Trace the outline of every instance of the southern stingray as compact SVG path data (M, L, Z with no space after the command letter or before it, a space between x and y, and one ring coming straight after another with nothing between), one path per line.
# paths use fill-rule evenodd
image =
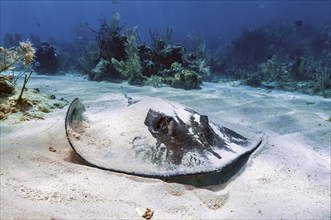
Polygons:
M73 149L84 161L93 166L103 169L141 176L152 177L168 177L217 172L234 163L243 156L251 153L261 145L263 138L263 134L246 128L235 131L223 126L211 122L208 117L186 107L160 98L142 97L140 101L134 101L124 92L127 102L120 103L96 113L89 112L78 98L74 99L67 111L65 125L67 137Z

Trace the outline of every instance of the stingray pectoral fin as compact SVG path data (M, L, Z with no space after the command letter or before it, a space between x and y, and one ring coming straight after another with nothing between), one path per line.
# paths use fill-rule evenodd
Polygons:
M66 122L65 124L67 129L68 124L70 126L75 120L82 121L84 120L83 113L84 113L86 109L84 104L80 102L81 101L77 98L75 98L70 105L67 112L66 117Z
M70 105L67 112L65 122L65 129L68 141L69 141L73 148L72 141L80 138L80 136L86 129L86 122L85 124L86 119L84 115L85 109L84 103L83 105L78 98L75 98Z
M86 141L83 141L86 129L88 126L88 122L87 118L85 114L86 109L84 104L77 98L75 98L70 105L67 111L65 121L65 130L67 138L68 141L74 151L82 160L88 164L89 164L93 166L92 162L91 164L88 159L84 157L84 151L81 151L82 146L86 145Z

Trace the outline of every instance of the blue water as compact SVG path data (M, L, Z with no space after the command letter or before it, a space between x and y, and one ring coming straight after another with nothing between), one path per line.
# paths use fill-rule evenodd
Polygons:
M92 27L98 30L100 23L99 19L103 15L109 22L113 11L120 12L122 22L127 28L138 27L142 41L149 42L149 29L163 31L168 27L173 28L173 40L183 42L188 41L187 33L193 32L200 33L209 45L219 41L228 42L239 36L241 28L254 28L270 22L293 22L300 20L313 25L321 25L330 24L330 15L331 5L330 0L319 1L315 0L307 0L299 1L295 0L265 1L246 0L242 1L226 1L218 0L210 1L206 0L202 1L185 0L177 1L151 1L147 0L143 1L136 0L126 1L122 0L86 1L70 1L58 0L54 1L0 0L0 40L2 44L5 33L22 33L25 39L32 33L38 35L43 40L55 39L59 41L72 41L78 36L72 31L85 21Z

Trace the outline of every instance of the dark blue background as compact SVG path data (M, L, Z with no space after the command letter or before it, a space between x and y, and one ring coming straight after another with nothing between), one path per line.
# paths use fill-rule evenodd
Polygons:
M51 38L61 41L74 40L72 29L83 22L89 23L94 29L98 29L100 24L99 19L102 15L110 22L112 12L117 11L121 14L122 22L128 28L137 26L143 41L149 41L148 29L150 27L164 32L166 27L172 27L174 31L174 40L179 41L188 40L187 34L193 31L197 33L201 33L208 43L220 40L223 42L227 42L239 35L241 28L245 27L252 28L275 21L278 22L294 22L299 19L314 25L330 25L330 0L326 1L320 1L316 0L308 1L296 1L290 0L284 1L257 1L253 0L237 1L201 1L165 1L141 1L137 0L127 1L91 1L64 1L59 0L55 1L1 0L1 30L0 28L1 43L5 33L24 33L24 38L28 38L29 33L33 33L38 35L44 40Z

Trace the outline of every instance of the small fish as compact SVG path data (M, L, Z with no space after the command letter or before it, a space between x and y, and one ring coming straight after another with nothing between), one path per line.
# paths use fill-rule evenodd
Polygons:
M86 27L88 27L89 26L87 22L83 22L82 21L81 26Z
M303 21L301 20L297 20L296 19L295 24L297 27L301 27L303 25Z
M41 27L40 23L38 22L36 23L37 27Z

